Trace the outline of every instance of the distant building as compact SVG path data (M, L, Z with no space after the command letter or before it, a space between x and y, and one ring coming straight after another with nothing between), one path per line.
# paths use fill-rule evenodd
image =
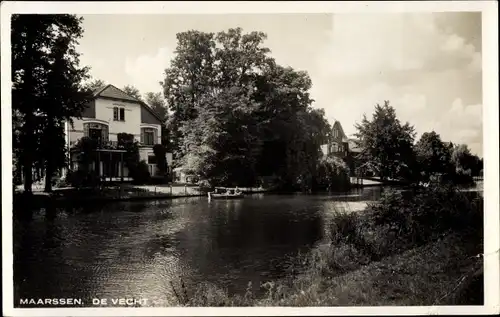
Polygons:
M66 142L69 148L69 158L72 169L78 169L77 154L72 148L82 136L94 139L98 145L98 159L90 165L91 170L97 171L99 176L105 181L111 181L130 180L129 172L124 163L123 157L125 150L118 148L118 134L125 133L132 135L140 143L139 152L140 160L146 161L148 165L150 174L154 176L159 175L153 150L154 145L161 144L162 118L151 108L146 104L112 85L108 85L94 91L93 99L86 107L81 118L73 118L73 126L66 122L65 133ZM172 165L172 154L167 152L166 157L169 169Z
M335 121L335 122L332 128L332 132L330 140L328 143L321 146L324 155L332 155L343 158L347 157L349 152L349 140L345 134L343 129L339 121Z
M327 156L332 155L343 159L349 167L351 175L358 175L356 167L362 165L355 156L362 151L361 150L356 143L356 139L348 138L345 133L340 122L339 121L335 121L332 128L332 132L330 140L327 144L322 145L321 148L323 155Z

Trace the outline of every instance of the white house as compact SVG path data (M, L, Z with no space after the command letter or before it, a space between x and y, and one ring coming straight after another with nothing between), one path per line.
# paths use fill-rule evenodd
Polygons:
M108 85L94 91L94 98L86 107L81 118L73 118L73 127L68 122L65 127L65 137L70 149L84 136L92 138L102 145L108 145L99 147L97 161L92 164L91 168L97 171L104 180L130 180L127 169L123 162L124 149L117 149L119 133L131 134L140 145L139 151L140 159L148 163L149 171L152 176L158 175L153 148L154 144L161 144L161 119L157 113L143 102L130 96L123 91L112 85ZM68 155L73 169L77 169L76 153L70 150ZM166 153L168 166L172 167L172 153Z

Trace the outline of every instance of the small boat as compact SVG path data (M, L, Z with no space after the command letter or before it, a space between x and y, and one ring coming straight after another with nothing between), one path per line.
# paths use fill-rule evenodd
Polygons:
M228 199L243 198L244 196L245 195L241 192L237 190L229 190L225 192L217 192L217 190L213 192L208 192L208 196L209 200L212 199Z

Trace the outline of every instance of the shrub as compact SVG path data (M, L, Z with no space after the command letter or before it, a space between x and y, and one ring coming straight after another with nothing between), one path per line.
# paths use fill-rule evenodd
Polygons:
M422 244L440 236L448 231L471 232L482 232L482 197L471 197L450 185L432 185L411 194L407 197L401 193L392 190L385 193L377 203L368 206L375 224L383 231L394 236L397 246L393 245L387 252L395 252L394 248L405 249L410 246Z
M97 172L94 171L76 170L74 171L69 171L66 180L67 183L76 188L87 187L95 187L99 185L100 181Z
M149 172L148 163L147 165L146 161L142 160L136 165L132 167L130 171L130 175L133 179L133 183L138 184L143 184L149 182L151 178L151 176Z
M68 182L67 177L62 177L55 180L54 185L57 188L62 188L67 187L72 185Z
M166 156L167 151L165 147L164 146L160 144L156 144L155 146L154 144L153 151L155 156L156 162L160 175L165 176L167 175L168 167Z
M318 169L316 181L317 186L319 189L336 190L342 191L347 190L350 186L349 168L345 162L341 159L336 157L325 157L327 158L322 158L318 164Z

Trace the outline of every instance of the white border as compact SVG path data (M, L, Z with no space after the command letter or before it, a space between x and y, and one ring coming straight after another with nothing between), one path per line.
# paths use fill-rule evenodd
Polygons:
M203 2L186 1L182 2L20 2L1 2L1 70L2 166L2 184L3 284L3 314L9 316L88 316L92 315L105 316L160 316L245 315L249 316L266 315L366 315L382 314L387 315L459 314L493 314L500 312L499 269L499 163L498 150L499 146L498 45L498 5L496 1L425 1L417 2L409 1L389 2L385 1L363 2ZM254 13L288 13L409 12L481 11L483 32L482 40L483 64L483 143L485 163L485 214L484 218L485 228L484 258L485 278L485 305L477 307L471 306L426 306L404 307L344 307L332 308L324 307L294 308L290 307L260 308L100 308L82 308L13 309L12 232L12 193L11 178L12 163L10 65L10 14L15 13L67 13L90 14L201 14Z

